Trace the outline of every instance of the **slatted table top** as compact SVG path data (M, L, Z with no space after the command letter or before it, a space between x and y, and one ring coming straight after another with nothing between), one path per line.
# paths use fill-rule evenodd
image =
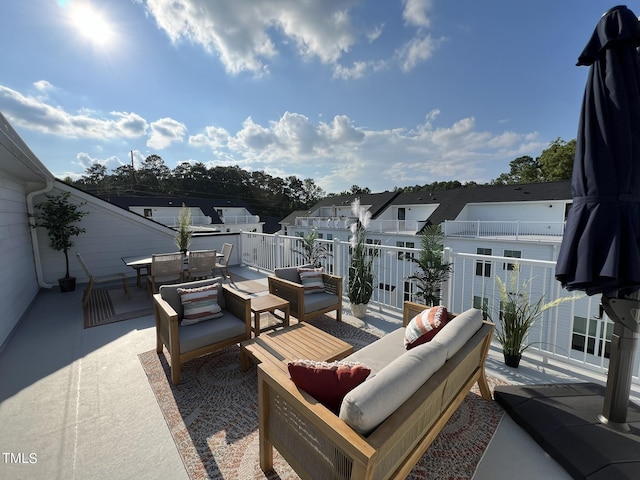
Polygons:
M248 370L250 358L256 363L269 362L288 374L287 362L292 360L303 359L318 361L330 361L342 359L353 352L353 346L307 323L299 323L294 325L263 334L258 337L241 343L241 365L243 370Z

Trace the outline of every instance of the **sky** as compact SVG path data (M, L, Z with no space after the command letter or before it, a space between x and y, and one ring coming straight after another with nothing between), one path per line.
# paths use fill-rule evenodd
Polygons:
M105 164L108 172L133 160L136 167L149 155L159 155L170 169L183 162L201 162L209 167L236 165L248 171L261 170L273 176L310 178L327 193L339 193L356 185L377 192L438 181L489 182L508 170L511 161L525 154L535 158L556 139L575 139L588 68L575 65L603 12L618 4L596 0L538 0L534 1L460 0L12 0L0 5L0 110L39 159L58 178L79 178L93 163ZM639 5L627 4L638 14Z

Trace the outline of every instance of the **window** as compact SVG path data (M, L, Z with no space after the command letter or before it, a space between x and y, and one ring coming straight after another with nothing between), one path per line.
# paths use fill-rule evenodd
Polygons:
M479 309L482 310L483 314L483 319L487 321L488 303L488 298L486 297L474 296L473 299L473 308Z
M515 258L521 258L521 251L511 250L504 250L504 257ZM515 264L513 263L503 263L503 270L507 270L511 271L515 269Z
M144 217L148 218L152 217L152 209L148 208L144 208Z
M333 234L328 233L326 239L330 241L333 240Z
M414 253L412 252L398 252L397 255L398 260L409 260L414 257ZM414 242L410 242L396 241L396 245L397 247L406 248L415 248L415 244Z
M398 220L402 221L406 219L406 211L405 207L399 207L397 213Z
M476 276L480 276L489 277L491 276L491 261L476 261ZM482 248L478 247L476 253L479 255L488 255L488 256L492 255L492 249L486 248Z
M594 318L588 319L584 317L575 316L573 326L571 348L582 353L584 352L598 356L604 356L604 358L610 358L610 352L611 340L614 326L612 322Z
M409 281L404 281L404 286L403 299L406 301L414 301L415 285L413 282Z

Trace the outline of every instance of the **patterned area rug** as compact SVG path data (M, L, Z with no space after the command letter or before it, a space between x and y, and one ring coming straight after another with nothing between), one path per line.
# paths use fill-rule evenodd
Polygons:
M283 480L299 478L274 448L274 470L264 474L259 466L257 380L256 367L242 373L239 367L239 348L230 347L221 351L183 364L182 383L176 387L170 381L170 369L166 357L151 351L138 355L142 364L190 478L194 479L256 479ZM469 394L407 478L414 479L467 479L471 478L505 411L496 402L483 400L476 388ZM310 323L354 345L356 350L379 338L373 333L353 326L346 321L339 323L333 318L326 316ZM492 390L496 381L489 379Z
M93 288L88 304L84 308L84 328L88 328L140 317L149 315L153 315L153 309L152 300L147 294L145 289L141 289L134 286L129 286L130 298L127 297L122 286L117 287L103 288Z
M226 283L231 288L237 290L247 295L262 292L268 291L268 286L266 283L253 280L246 280L244 281L238 281L234 283Z

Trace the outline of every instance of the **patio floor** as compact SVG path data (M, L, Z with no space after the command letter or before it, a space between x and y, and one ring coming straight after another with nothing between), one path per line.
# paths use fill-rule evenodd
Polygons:
M84 330L81 301L83 284L75 292L62 294L56 290L41 292L28 312L0 353L0 424L2 428L0 439L0 478L23 479L45 478L58 479L156 479L160 478L187 479L187 474L137 355L155 347L154 321L152 315ZM502 421L477 470L474 479L562 479L571 477L506 415ZM526 357L518 370L505 367L497 350L492 349L487 365L487 373L514 383L554 383L572 381L604 381L563 366L557 367ZM388 332L401 324L400 313L372 311L366 322ZM266 275L247 269L231 269L245 278L260 279ZM640 395L634 387L633 398L637 403Z

